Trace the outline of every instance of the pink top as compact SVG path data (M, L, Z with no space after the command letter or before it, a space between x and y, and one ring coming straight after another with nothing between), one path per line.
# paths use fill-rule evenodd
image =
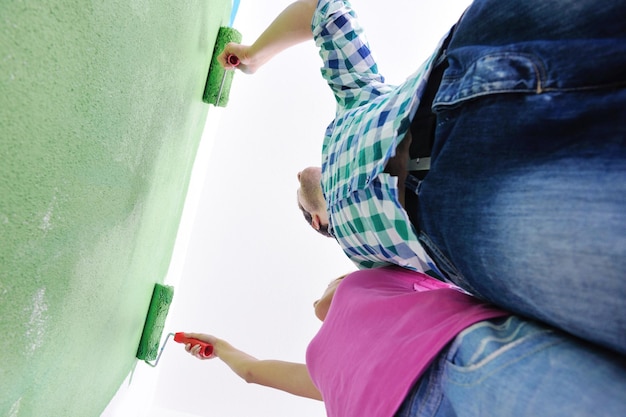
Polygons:
M306 361L309 372L324 400L328 417L392 417L414 384L438 354L459 332L477 322L509 314L424 274L396 267L385 267L354 272L345 278L338 286L325 321L307 349Z

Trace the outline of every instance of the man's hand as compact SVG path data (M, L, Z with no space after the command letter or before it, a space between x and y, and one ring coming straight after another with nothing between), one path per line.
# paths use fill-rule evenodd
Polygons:
M250 46L231 42L227 44L222 52L218 57L218 61L223 68L227 70L233 70L236 68L247 74L254 74L262 64L250 57ZM233 56L237 57L239 64L235 66L228 62L228 56Z
M238 57L240 64L236 67L246 74L252 74L273 57L285 49L313 38L311 27L312 18L317 5L317 0L296 0L284 9L256 40L251 46L232 43L227 44L223 52L218 56L218 60L225 69L234 69L234 66L227 62L227 56L232 55Z

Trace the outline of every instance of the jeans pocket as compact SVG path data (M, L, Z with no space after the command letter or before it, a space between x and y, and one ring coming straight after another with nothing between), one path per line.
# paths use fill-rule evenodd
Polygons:
M562 342L555 334L553 330L516 316L511 316L507 318L483 321L468 328L458 335L454 342L456 348L450 350L446 365L446 376L450 382L465 386L475 385L534 354Z
M533 94L541 92L545 73L544 65L538 57L531 54L509 51L501 51L497 48L465 47L454 51L449 54L449 66L445 73L433 102L433 108L436 112L444 107L448 108L457 106L466 101L489 95L517 93Z

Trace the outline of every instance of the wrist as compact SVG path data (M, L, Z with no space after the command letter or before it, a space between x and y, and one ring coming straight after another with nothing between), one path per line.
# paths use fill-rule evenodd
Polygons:
M247 52L246 59L246 63L247 67L252 71L250 72L255 72L266 63L271 60L276 53L268 46L263 44L259 44L255 42L249 48Z
M233 346L223 339L215 338L213 345L214 350L213 353L215 357L222 357L228 354L228 352L232 352L234 350Z

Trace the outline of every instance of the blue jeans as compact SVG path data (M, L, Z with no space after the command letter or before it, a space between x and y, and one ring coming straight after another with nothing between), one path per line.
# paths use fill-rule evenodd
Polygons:
M564 0L476 0L460 21L447 51L447 67L432 106L437 119L430 172L420 184L418 218L421 242L448 279L473 294L520 315L543 321L580 337L626 354L626 23L626 1Z
M482 322L467 329L456 338L448 350L441 354L410 392L395 417L537 417L576 417L609 417L626 415L626 359L618 354L598 347L537 323L513 316L509 318Z

